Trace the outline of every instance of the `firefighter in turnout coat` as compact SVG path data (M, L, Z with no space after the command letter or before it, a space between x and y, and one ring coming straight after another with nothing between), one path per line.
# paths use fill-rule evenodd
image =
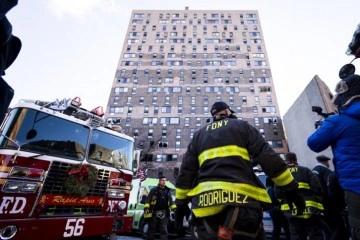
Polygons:
M166 185L166 178L163 176L159 176L159 182L157 187L151 189L146 199L146 202L144 206L144 218L148 221L149 227L147 240L151 240L155 239L155 235L158 225L160 228L160 240L167 240L168 238L167 226L168 224L170 214L170 210L173 211L176 207L173 200L171 195L170 190Z
M324 238L322 231L322 227L320 219L320 215L324 209L322 203L323 191L320 183L317 177L308 167L298 166L296 153L290 152L286 154L286 160L289 169L295 180L298 182L301 193L305 200L306 208L300 210L295 207L292 210L287 202L282 202L281 209L288 218L291 237L291 240L308 240L307 236L311 240L323 240ZM281 193L277 196L281 199Z
M283 190L289 202L294 203L300 208L304 207L304 202L298 191L298 184L293 178L282 158L273 150L258 131L247 122L237 119L227 104L223 102L215 102L210 111L215 121L206 125L196 132L184 156L176 182L176 224L181 228L182 221L190 200L192 205L192 214L191 239L265 239L264 230L262 225L263 205L271 202L266 190L253 171L253 163L260 164L265 173Z

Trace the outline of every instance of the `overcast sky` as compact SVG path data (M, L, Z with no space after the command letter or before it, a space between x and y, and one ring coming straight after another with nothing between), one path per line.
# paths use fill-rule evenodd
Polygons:
M23 99L52 100L80 96L84 107L91 109L100 105L105 109L117 66L131 13L135 9L161 9L184 10L186 5L192 10L258 10L280 109L282 117L314 76L317 75L333 90L339 80L338 73L341 66L351 61L352 57L344 54L360 19L359 14L360 0L304 0L300 1L284 0L186 0L179 1L170 0L21 0L7 15L13 26L13 34L20 38L23 45L19 56L6 72L4 79L16 90L11 106ZM360 66L355 60L355 66Z

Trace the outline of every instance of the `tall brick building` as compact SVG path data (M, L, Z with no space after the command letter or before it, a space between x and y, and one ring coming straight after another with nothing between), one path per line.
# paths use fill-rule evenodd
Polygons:
M159 172L168 173L181 164L182 157L195 131L211 121L210 108L215 101L222 100L229 104L239 118L247 121L258 129L275 150L281 154L287 151L287 147L277 101L258 11L254 10L189 10L186 6L185 10L133 10L131 16L108 101L106 116L108 123L120 123L123 131L136 139L135 146L143 151L141 164L148 167L150 175L156 176Z

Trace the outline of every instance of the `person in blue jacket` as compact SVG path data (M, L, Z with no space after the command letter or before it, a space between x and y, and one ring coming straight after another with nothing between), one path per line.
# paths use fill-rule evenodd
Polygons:
M335 90L336 94L333 100L338 109L338 114L330 116L323 121L321 125L307 140L307 144L310 149L315 152L320 152L331 146L334 157L333 160L334 168L339 180L339 182L345 193L345 198L348 210L348 219L351 231L352 240L356 240L360 239L360 76L356 74L351 74L338 83Z

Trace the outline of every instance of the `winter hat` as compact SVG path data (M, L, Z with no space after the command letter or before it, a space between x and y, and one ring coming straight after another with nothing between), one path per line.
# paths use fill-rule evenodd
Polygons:
M234 113L234 111L230 109L230 108L225 102L219 101L220 102L215 102L212 106L210 111L212 115L213 116L222 111L226 109L228 109L232 112L230 113Z
M340 81L336 86L335 90L336 94L335 98L333 99L333 103L339 108L345 108L353 101L360 98L360 76L356 74L353 74L349 76Z
M324 155L320 155L316 157L317 161L320 162L325 162L330 160L330 158Z

